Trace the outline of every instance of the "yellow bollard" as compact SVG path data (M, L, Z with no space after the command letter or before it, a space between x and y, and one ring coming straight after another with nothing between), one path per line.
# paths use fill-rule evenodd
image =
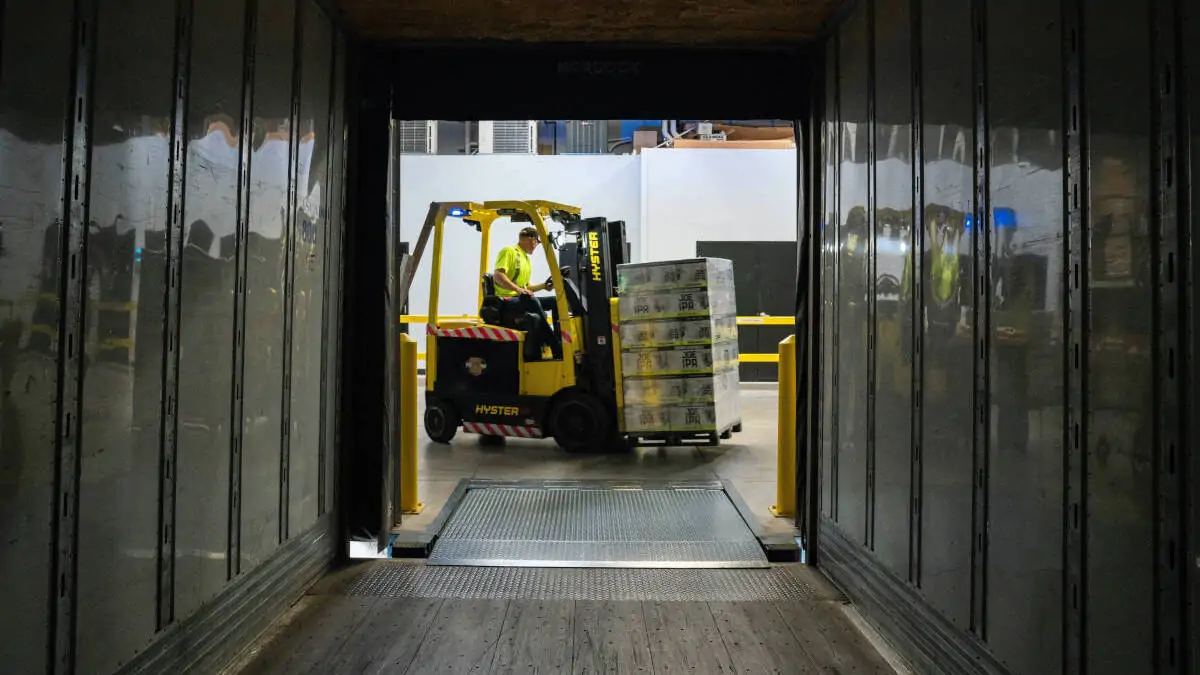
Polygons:
M778 412L777 495L776 504L769 508L776 517L795 517L796 479L796 394L795 361L796 353L795 336L791 335L779 343L778 379Z
M416 339L406 334L401 334L400 351L400 460L398 469L400 474L400 511L404 514L420 514L425 504L418 502L418 405L417 368L418 356Z

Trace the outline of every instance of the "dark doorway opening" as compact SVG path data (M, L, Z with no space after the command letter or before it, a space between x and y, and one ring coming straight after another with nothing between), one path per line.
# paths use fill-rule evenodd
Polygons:
M732 241L716 242L697 242L697 256L729 259L733 260L738 317L793 316L795 306L796 270L795 241ZM794 326L761 325L741 325L739 332L739 353L744 354L777 354L779 342L796 331ZM778 365L774 363L743 362L740 367L741 382L774 382L778 380Z

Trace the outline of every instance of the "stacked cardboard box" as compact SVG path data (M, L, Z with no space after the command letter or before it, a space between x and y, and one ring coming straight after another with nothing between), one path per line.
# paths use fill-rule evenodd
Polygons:
M625 431L633 435L711 434L714 440L740 423L738 364L738 343L732 261L707 257L703 259L627 264L618 266L619 307Z

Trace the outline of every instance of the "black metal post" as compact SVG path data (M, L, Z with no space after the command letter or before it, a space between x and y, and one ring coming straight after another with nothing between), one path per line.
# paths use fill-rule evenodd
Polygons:
M335 235L331 222L335 201L333 192L334 178L336 120L335 106L339 105L337 98L337 82L339 62L336 35L331 33L329 56L327 121L326 134L326 168L322 193L323 200L318 221L324 225L318 232L322 249L322 310L320 356L320 400L318 454L318 492L317 509L318 515L325 515L327 502L326 495L330 479L327 468L327 454L333 450L328 447L327 426L333 422L328 417L331 373L329 367L330 341L329 327L335 316L331 308L336 301L331 295L336 264L330 255L336 250L331 244Z
M247 278L248 258L247 251L250 214L250 178L253 137L253 111L258 0L246 0L244 26L241 117L239 137L238 196L237 209L235 299L231 430L228 547L227 565L229 578L237 576L240 571L242 460L244 416L244 386Z
M158 560L158 629L162 629L174 621L176 490L178 439L178 412L182 271L182 261L184 225L183 221L186 179L186 131L190 76L193 0L177 0L174 97L172 115L169 214L167 245L167 280L164 302L166 317L164 340L162 416L160 475L160 522Z
M867 294L867 393L866 474L865 487L866 491L864 543L868 550L874 550L876 494L876 461L877 349L877 299L876 295L877 267L876 235L877 231L877 180L876 171L877 149L876 90L876 0L866 2L867 26L867 166L867 276L866 284Z
M61 231L62 265L58 335L58 379L55 476L54 573L52 577L54 642L53 673L65 675L75 671L75 651L79 522L78 514L81 461L81 429L86 287L85 278L89 209L92 103L97 7L96 0L77 0L75 7L70 118L65 132L68 137L65 181L63 185L64 224Z
M921 556L922 496L923 352L924 226L924 196L922 180L924 175L922 74L923 70L922 43L922 0L912 0L910 19L912 30L911 40L912 104L912 184L913 214L910 238L911 272L909 276L912 296L911 301L912 380L911 391L911 436L910 543L908 581L919 586Z
M297 0L293 30L292 85L289 124L289 153L287 198L284 219L285 254L283 310L284 314L282 398L279 494L279 542L289 539L290 493L290 458L293 350L296 237L297 230L299 145L301 136L299 128L301 100L304 16L303 0Z
M1179 115L1181 74L1178 35L1180 17L1178 0L1154 0L1153 5L1153 92L1155 137L1152 170L1156 192L1152 233L1154 342L1155 422L1153 465L1155 473L1155 556L1155 671L1167 675L1184 672L1182 643L1185 602L1182 550L1183 540L1183 473L1179 459L1183 452L1182 417L1184 352L1180 332L1184 310L1181 276L1180 178L1183 131Z
M987 0L974 0L972 5L974 86L973 93L975 149L975 184L974 225L972 229L975 278L972 286L975 290L973 301L974 364L973 483L973 515L971 557L972 567L972 630L979 636L986 639L988 485L991 412L990 408L991 284L992 270L991 247L990 168L989 127L987 109Z
M1082 0L1062 0L1065 90L1066 165L1064 195L1067 252L1065 274L1067 280L1064 355L1067 403L1064 418L1063 446L1066 450L1064 498L1064 645L1064 673L1083 674L1086 666L1087 571L1086 544L1087 520L1087 390L1089 343L1089 235L1087 229L1087 210L1086 113L1084 102Z

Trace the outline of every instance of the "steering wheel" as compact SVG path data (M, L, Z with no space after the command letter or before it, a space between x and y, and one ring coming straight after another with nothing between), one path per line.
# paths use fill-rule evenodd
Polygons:
M560 274L565 278L569 277L571 270L570 266L564 266L560 268ZM553 276L551 275L546 281L544 286L546 290L553 290Z

